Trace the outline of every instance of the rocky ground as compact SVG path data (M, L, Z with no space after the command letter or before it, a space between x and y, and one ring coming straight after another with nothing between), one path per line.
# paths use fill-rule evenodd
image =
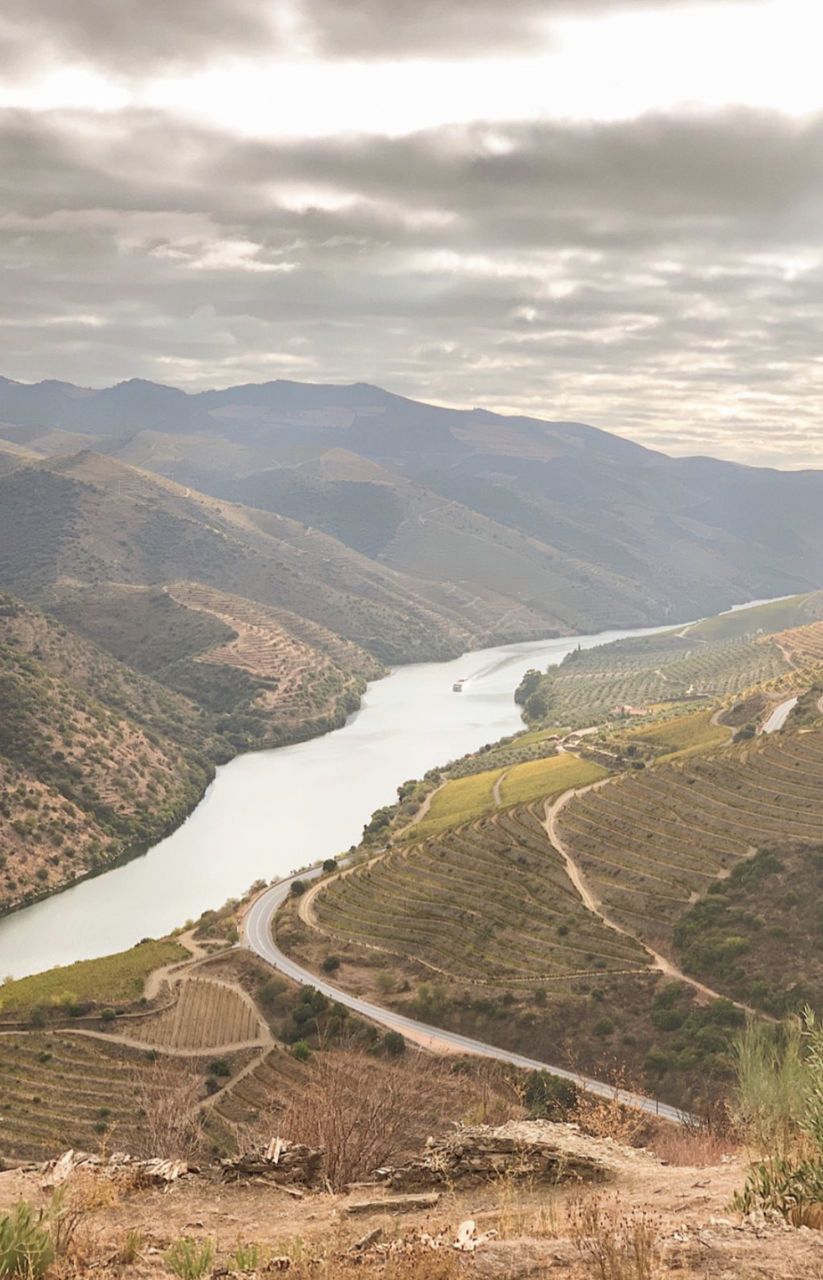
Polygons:
M338 1195L302 1187L289 1175L285 1185L272 1159L260 1153L246 1170L206 1165L168 1181L148 1179L116 1159L71 1171L61 1194L78 1224L67 1254L55 1264L55 1275L131 1276L138 1280L170 1275L165 1251L181 1236L214 1243L215 1254L206 1274L227 1274L237 1269L236 1247L256 1245L256 1270L288 1270L296 1277L314 1275L332 1280L354 1274L438 1280L467 1273L485 1280L515 1280L548 1275L559 1279L652 1280L669 1275L717 1280L823 1280L823 1234L758 1215L743 1220L728 1207L745 1176L745 1157L735 1153L708 1167L667 1165L649 1152L582 1135L574 1126L519 1121L494 1129L474 1126L430 1143L416 1160ZM44 1207L53 1193L47 1184L54 1180L42 1166L0 1172L0 1210L10 1209L20 1197ZM648 1268L623 1256L621 1242L638 1243Z

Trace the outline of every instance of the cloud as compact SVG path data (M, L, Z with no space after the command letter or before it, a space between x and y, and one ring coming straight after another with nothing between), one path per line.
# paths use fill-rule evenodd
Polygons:
M279 376L328 381L374 381L411 396L589 421L659 447L754 459L823 463L818 414L823 382L817 339L823 323L823 260L818 239L823 207L823 118L799 122L768 113L726 111L689 117L657 115L615 124L538 124L450 127L397 139L368 136L281 143L236 138L148 112L107 115L0 113L0 325L4 350L2 373L24 379L52 376L98 384L138 375L194 387Z
M277 6L254 0L4 0L0 26L0 56L6 71L25 72L48 64L88 64L130 76L196 66L212 59L278 45Z
M189 69L237 55L257 58L278 53L290 55L312 51L326 58L461 58L507 52L533 52L536 45L552 43L551 25L556 19L683 7L685 0L511 0L503 6L498 0L417 0L407 4L389 0L10 0L5 0L0 21L0 55L5 71L22 73L51 64L82 64L132 78ZM728 7L742 0L715 0Z

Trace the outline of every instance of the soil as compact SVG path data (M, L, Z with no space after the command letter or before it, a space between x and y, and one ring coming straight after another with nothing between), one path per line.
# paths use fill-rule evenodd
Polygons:
M480 1245L468 1268L480 1277L515 1279L528 1276L585 1277L596 1273L581 1267L579 1254L570 1237L570 1209L583 1196L598 1195L625 1215L640 1211L653 1223L665 1260L658 1274L731 1280L823 1278L823 1233L757 1218L744 1221L727 1206L745 1177L745 1158L736 1154L711 1167L668 1167L648 1152L625 1148L607 1139L592 1144L607 1160L611 1183L607 1190L582 1190L574 1184L547 1190L494 1182L463 1192L445 1191L435 1207L396 1214L381 1211L350 1216L346 1211L351 1203L381 1196L380 1189L356 1187L348 1196L308 1193L300 1201L271 1185L233 1185L220 1182L215 1171L186 1176L165 1189L122 1191L115 1205L90 1212L79 1274L118 1275L148 1278L167 1274L161 1252L180 1235L216 1241L218 1266L232 1252L238 1240L258 1242L276 1254L340 1254L380 1227L385 1241L424 1232L453 1241L460 1223L472 1217L479 1232L496 1231L499 1237ZM37 1205L45 1204L41 1171L0 1172L0 1209L10 1209L21 1196ZM138 1230L142 1236L141 1257L129 1267L113 1259L128 1230Z

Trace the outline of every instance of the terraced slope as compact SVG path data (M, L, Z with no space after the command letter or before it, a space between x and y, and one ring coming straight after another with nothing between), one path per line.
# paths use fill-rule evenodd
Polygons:
M575 796L561 809L556 820L556 833L610 916L649 943L665 948L670 944L672 927L682 913L714 882L758 849L788 842L823 843L823 732L818 729L783 733L703 758L694 758L627 775L598 789Z
M792 669L779 646L769 638L758 642L753 638L706 642L687 631L619 641L587 650L573 650L562 663L521 685L517 698L524 704L524 717L530 722L589 724L604 720L613 709L626 705L641 707L687 699L717 699L776 677Z
M120 1023L119 1034L159 1048L197 1052L207 1049L223 1049L242 1046L263 1040L264 1029L251 1001L239 991L223 983L200 979L188 979L181 984L178 998L173 1006L155 1017Z
M800 666L816 666L823 663L823 621L817 621L810 624L782 631L771 638L779 646L790 661Z
M276 1046L249 1072L243 1075L217 1098L213 1108L215 1115L231 1129L253 1123L262 1112L283 1109L288 1099L300 1086L307 1070L292 1054Z
M159 838L188 812L209 780L220 744L188 701L127 668L39 612L8 597L0 596L0 870L0 908L16 906L103 867L141 842Z
M639 945L606 928L584 908L533 808L521 807L499 813L418 844L395 849L330 881L314 901L315 916L322 930L390 953L409 956L435 972L466 981L513 987L532 987L589 973L638 971L646 968L646 955Z
M141 1121L135 1079L142 1055L72 1034L21 1034L0 1036L0 1148L5 1159L44 1159L69 1146L82 1150L95 1151L107 1133L117 1142L127 1145L139 1130Z

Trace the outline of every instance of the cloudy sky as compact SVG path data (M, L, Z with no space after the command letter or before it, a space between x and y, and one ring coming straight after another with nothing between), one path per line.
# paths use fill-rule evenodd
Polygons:
M194 389L281 377L310 381L369 381L423 400L586 421L672 453L700 453L781 466L823 465L823 75L823 7L818 0L506 0L4 0L0 12L0 373L26 382L51 377L98 386L137 376Z

